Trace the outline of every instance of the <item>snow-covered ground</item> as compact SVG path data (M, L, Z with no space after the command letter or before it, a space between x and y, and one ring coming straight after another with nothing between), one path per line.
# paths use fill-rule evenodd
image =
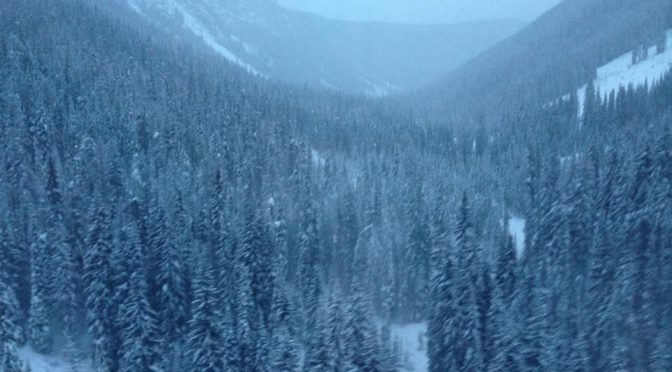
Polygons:
M313 148L312 150L311 148L311 156L312 162L314 166L320 168L325 166L326 161L324 157L317 150Z
M129 5L133 10L139 14L144 17L147 17L147 15L145 14L137 3L136 0L127 0L127 1Z
M666 47L664 52L658 53L656 46L647 47L647 58L638 62L633 65L633 52L627 53L597 69L597 77L593 82L595 89L599 91L604 100L611 92L616 91L621 87L627 87L631 85L634 87L641 87L648 83L649 87L655 86L659 80L672 69L672 30L667 31ZM587 87L587 83L577 91L579 107L579 115L582 117Z
M426 351L427 343L427 336L426 338L427 327L427 323L415 323L406 325L396 325L392 327L393 338L399 340L405 367L401 371L424 372L428 371L428 360Z
M516 248L517 258L522 257L525 247L525 241L526 237L525 232L526 220L521 218L515 217L509 218L508 227L508 232L511 237L512 238Z
M403 89L395 85L388 82L384 81L377 83L362 76L363 81L370 87L366 90L366 94L371 97L377 97L379 98L388 96L394 93L397 93L403 91Z
M414 323L406 325L393 325L391 330L393 338L398 341L402 353L401 357L404 365L400 372L424 372L428 371L428 361L426 352L427 342L427 323ZM31 372L70 372L74 370L81 372L95 372L89 361L83 361L73 370L62 355L52 355L48 356L37 353L27 346L18 350L19 357L28 364Z
M69 372L75 370L81 372L94 372L89 363L87 362L83 362L74 369L66 363L63 357L59 355L51 356L47 356L39 354L34 351L29 347L23 347L18 350L19 357L27 363L28 363L31 372Z
M393 339L397 340L400 344L401 352L401 356L404 366L401 370L403 372L427 372L429 364L427 353L427 322L402 325L392 325L392 331ZM525 241L526 237L525 232L526 220L519 217L511 217L508 222L508 232L512 238L515 245L518 258L523 255L525 248Z

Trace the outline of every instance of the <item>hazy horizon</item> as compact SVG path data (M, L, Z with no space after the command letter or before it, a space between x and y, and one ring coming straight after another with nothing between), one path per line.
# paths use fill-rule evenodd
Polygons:
M309 12L328 18L355 21L428 24L437 23L458 23L478 20L497 19L516 19L524 21L531 21L562 1L560 0L482 0L477 3L467 0L424 0L420 2L411 0L275 0L281 5L291 9Z

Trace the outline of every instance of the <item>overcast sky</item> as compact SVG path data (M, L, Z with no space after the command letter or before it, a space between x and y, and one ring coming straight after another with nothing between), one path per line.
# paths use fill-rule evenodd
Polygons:
M455 23L479 19L510 18L531 21L562 0L277 0L280 4L290 8L307 11L331 18L364 21L404 22L408 23Z

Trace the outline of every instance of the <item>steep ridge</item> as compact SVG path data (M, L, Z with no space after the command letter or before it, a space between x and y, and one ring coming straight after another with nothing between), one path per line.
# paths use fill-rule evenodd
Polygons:
M597 69L597 76L592 82L592 89L600 93L601 100L606 100L611 94L615 94L622 88L638 88L645 85L650 89L659 83L664 76L672 70L672 30L668 30L665 39L653 46L642 46L615 59ZM584 84L577 92L579 115L582 112L589 84Z
M354 93L362 93L372 96L382 96L415 88L433 81L521 28L522 22L510 20L498 20L466 23L457 25L404 25L346 22L330 20L306 13L287 10L268 0L225 1L201 0L117 0L149 21L172 32L204 43L231 62L256 75L288 82Z
M464 65L448 74L444 79L419 93L419 100L430 102L433 110L442 114L451 113L464 113L474 109L490 112L514 109L524 103L544 103L576 89L595 77L597 68L640 45L650 45L663 38L672 21L672 3L665 0L648 0L644 1L626 0L566 0L542 16L519 33L511 37Z

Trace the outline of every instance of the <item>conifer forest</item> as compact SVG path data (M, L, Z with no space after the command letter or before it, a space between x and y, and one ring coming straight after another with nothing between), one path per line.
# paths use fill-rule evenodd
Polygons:
M326 80L340 78L325 69L324 86L273 70L271 56L282 64L282 48L294 50L307 74L319 73L310 33L286 30L335 29L334 21L283 10L272 0L0 0L0 372L425 372L610 372L672 371L672 4L667 0L566 0L512 32L504 40L480 39L482 51L468 50L469 60L412 89L368 94L357 91L368 82L349 83L352 90L328 89ZM448 47L431 66L458 64L448 60L468 47ZM407 24L393 35L413 35L413 44L428 36ZM341 72L351 67L345 56L332 62ZM358 67L347 79L367 74ZM360 28L343 23L355 37Z

